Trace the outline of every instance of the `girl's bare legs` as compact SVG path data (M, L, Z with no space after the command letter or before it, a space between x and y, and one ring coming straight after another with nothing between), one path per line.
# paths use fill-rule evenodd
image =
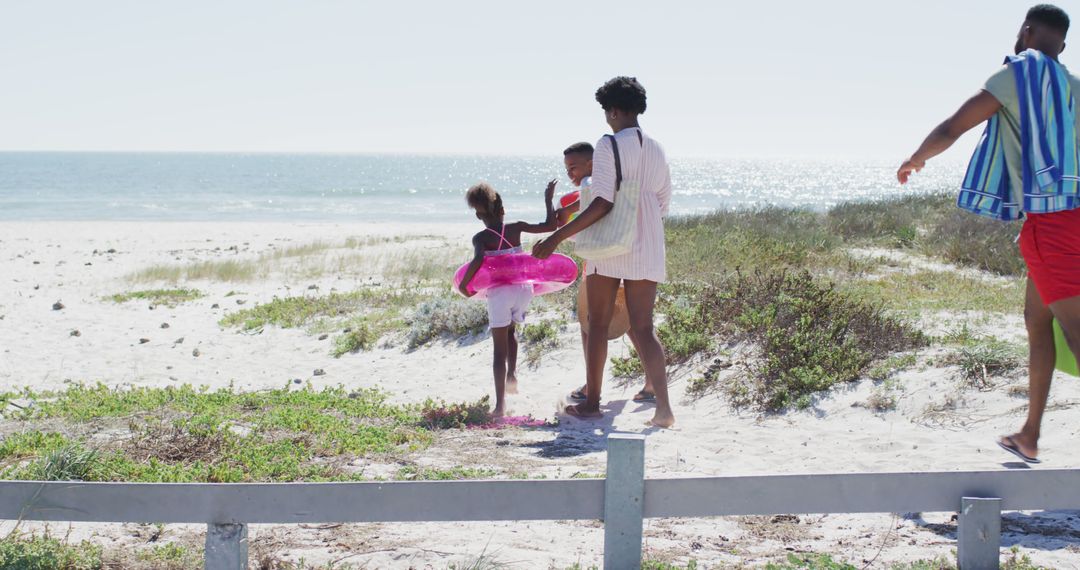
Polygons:
M657 291L657 283L645 280L625 280L624 285L631 328L636 338L636 347L645 370L647 384L653 388L657 403L654 416L650 423L663 428L671 427L675 421L669 398L666 371L666 357L662 346L655 333L653 321L655 302Z
M496 398L495 407L491 415L497 418L505 415L505 386L506 380L509 337L511 327L500 327L491 329L491 333L494 345L493 369Z
M518 394L516 372L517 359L518 351L518 343L516 337L516 330L513 322L508 328L507 356L506 393L511 394Z

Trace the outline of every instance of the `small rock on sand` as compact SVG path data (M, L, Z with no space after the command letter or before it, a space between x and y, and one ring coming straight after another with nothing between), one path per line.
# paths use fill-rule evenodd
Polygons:
M315 369L313 373L314 376L321 376L326 375L326 373L323 369L319 368L320 369Z
M69 334L69 336L74 337L81 337L81 332L77 329L73 329Z
M329 335L324 333L324 334L319 335L318 340L322 341L327 339Z
M61 310L65 308L65 306L62 302L58 301L52 305L52 310L56 311Z
M192 354L193 357L199 357L201 354L200 350L198 348L194 348L196 349L193 349Z
M178 345L183 343L185 339L185 337L180 337L174 341L174 344Z
M161 329L166 329L170 328L170 325L167 323L162 323L160 326Z
M212 309L216 309L220 308L220 305L218 303L214 303L211 307Z
M139 341L140 344L145 344L150 342L150 339L146 338L140 338Z

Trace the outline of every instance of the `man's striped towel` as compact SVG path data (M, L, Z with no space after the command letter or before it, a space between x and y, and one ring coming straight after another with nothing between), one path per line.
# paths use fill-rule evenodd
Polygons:
M1022 218L1024 213L1050 213L1080 208L1080 169L1077 153L1074 100L1067 72L1055 61L1036 50L1028 50L1018 55L1005 58L1016 80L1020 111L1022 158L1022 208L1014 197L1001 139L1001 119L998 113L989 120L968 168L958 200L958 206L977 214L1007 221Z

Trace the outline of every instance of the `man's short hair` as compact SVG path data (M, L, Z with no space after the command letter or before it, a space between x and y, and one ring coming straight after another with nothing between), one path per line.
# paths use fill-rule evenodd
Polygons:
M596 100L604 110L616 109L625 112L637 114L643 114L646 109L646 90L635 77L619 76L608 81L596 91Z
M1064 37L1067 33L1069 28L1070 22L1068 15L1064 10L1056 6L1049 4L1040 4L1031 8L1028 12L1026 17L1026 21L1042 25L1059 33Z
M594 152L593 146L587 142L579 142L571 145L563 151L564 156L568 156L574 154L583 154L588 156L591 158Z

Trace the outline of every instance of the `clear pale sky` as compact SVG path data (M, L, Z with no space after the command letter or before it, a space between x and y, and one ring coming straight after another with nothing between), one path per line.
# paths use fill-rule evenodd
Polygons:
M594 140L607 130L593 94L602 81L619 74L636 75L649 91L649 109L641 122L675 156L904 158L931 128L977 90L1010 50L1029 3L1010 0L805 0L680 2L676 1L462 1L456 2L277 0L213 1L3 0L0 21L0 150L133 150L553 154L575 140ZM966 159L976 139L972 134L947 156ZM1078 18L1080 2L1058 3ZM1071 49L1061 59L1071 63Z

